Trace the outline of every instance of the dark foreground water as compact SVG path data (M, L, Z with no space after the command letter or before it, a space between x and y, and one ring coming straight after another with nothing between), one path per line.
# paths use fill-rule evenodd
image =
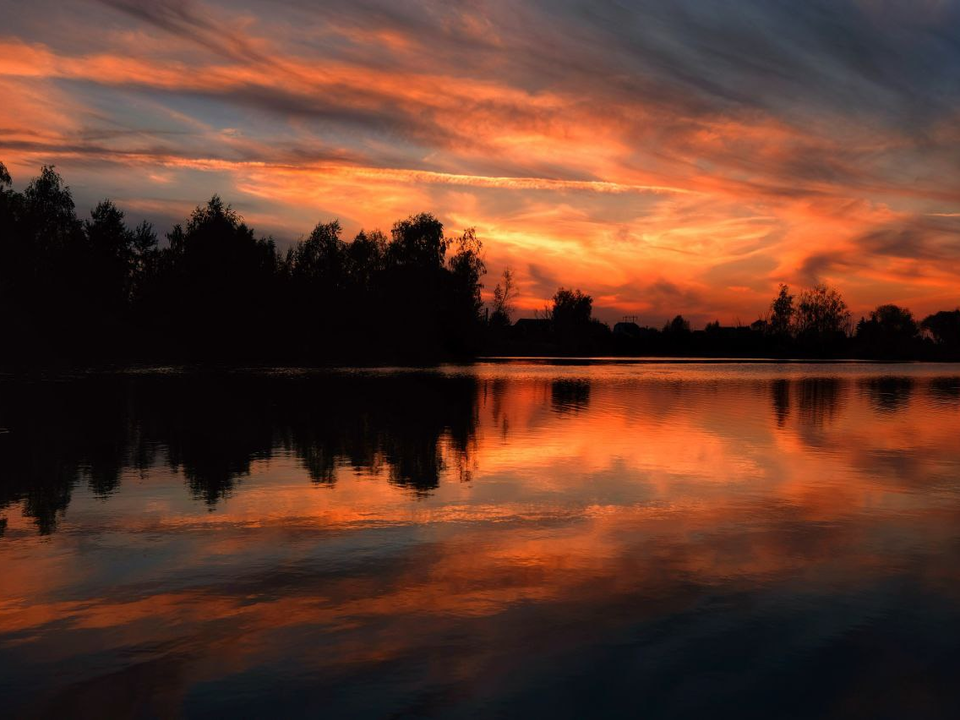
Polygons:
M945 365L492 364L439 370L197 375L148 373L0 383L0 713L6 717L520 717L953 718L960 714L960 367Z

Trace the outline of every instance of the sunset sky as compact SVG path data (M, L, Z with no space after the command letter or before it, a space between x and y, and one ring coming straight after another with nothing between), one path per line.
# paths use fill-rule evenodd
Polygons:
M473 226L486 245L489 290L503 267L513 267L520 281L520 316L542 307L558 285L578 286L595 298L596 314L607 321L638 313L642 323L658 325L678 311L694 321L751 322L767 307L780 281L803 287L821 279L839 287L858 316L882 301L903 303L920 315L960 305L960 3L949 0L476 0L469 2L398 0L245 0L233 3L192 0L0 0L0 156L21 189L43 164L55 164L72 188L81 213L104 196L115 200L133 221L146 217L163 232L216 191L260 232L288 245L321 221L339 218L348 237L416 212L434 211L452 234Z

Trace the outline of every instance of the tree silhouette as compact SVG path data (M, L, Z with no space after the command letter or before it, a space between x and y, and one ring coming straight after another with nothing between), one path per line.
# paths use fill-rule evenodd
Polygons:
M555 293L550 313L553 328L558 341L563 349L568 352L579 352L588 344L589 339L592 311L592 298L578 289L568 289L561 287Z
M286 304L297 316L288 333L299 338L308 354L323 352L323 344L345 330L352 318L334 310L352 287L353 279L349 273L350 257L347 244L341 239L342 230L338 220L318 223L308 237L289 249L281 271L287 282L286 292L288 296Z
M793 303L794 297L789 291L789 287L785 284L780 284L778 294L772 303L770 309L769 328L770 332L779 337L784 338L790 334L795 313L795 308Z
M346 242L339 220L322 221L281 256L271 238L261 237L218 195L198 207L160 242L149 223L128 227L122 210L108 199L98 204L85 221L78 219L71 191L54 168L46 165L21 193L16 191L8 169L0 162L0 307L8 361L289 362L431 362L445 358L467 358L492 350L506 354L647 354L724 356L863 356L953 358L960 356L960 309L931 314L918 326L909 311L893 305L880 306L858 324L855 337L848 337L850 313L839 292L821 284L795 295L782 283L765 319L746 327L723 327L717 320L700 332L679 314L661 329L633 327L629 333L611 333L609 326L593 318L593 298L581 291L560 287L543 313L512 323L515 277L507 268L494 289L488 322L484 321L481 291L486 270L483 245L473 229L449 237L437 216L422 212L395 222L388 237L378 230L362 231Z
M57 346L76 346L86 343L85 332L90 320L83 272L85 249L83 226L77 217L71 192L52 166L43 166L39 176L33 179L21 195L10 191L10 177L5 168L0 183L2 189L5 232L0 243L0 278L5 302L4 313L8 331L25 354L43 357L53 354Z
M509 268L505 268L500 279L493 292L492 311L490 318L491 327L500 328L509 327L514 310L513 301L518 295L514 280L513 271Z
M3 332L9 338L16 338L22 331L21 305L22 301L20 283L22 275L25 271L23 239L19 232L18 220L22 214L22 196L12 189L12 179L5 165L0 161L0 304L4 309Z
M387 252L387 241L383 233L377 230L368 233L361 230L346 249L350 277L356 287L365 290L372 290L386 268Z
M892 357L910 355L919 334L919 326L908 309L891 304L879 306L871 312L869 320L861 319L856 328L856 338L870 355Z
M558 328L573 328L582 327L589 323L592 313L592 298L578 289L572 290L560 287L553 297L551 316L554 323Z
M819 350L834 348L842 341L849 323L850 313L839 292L821 283L801 292L795 314L795 324L797 339L808 348Z
M157 282L159 286L149 311L156 316L161 331L179 346L206 357L227 358L234 355L249 343L251 335L263 336L268 332L272 313L269 303L272 298L279 260L273 240L258 239L238 214L218 196L213 196L207 204L196 208L185 226L177 224L167 236L169 245L160 254Z
M325 292L342 290L347 278L348 253L346 244L341 239L342 230L338 220L327 223L318 223L308 238L289 250L286 257L286 263L293 278L309 285L321 286Z
M691 331L690 323L680 315L677 315L664 326L663 332L676 338L681 338L688 335Z
M449 338L457 354L468 354L476 350L478 339L475 331L479 327L483 305L481 294L483 277L486 269L482 254L482 243L476 236L475 230L471 228L450 243L456 249L448 262L448 288L447 292L444 335Z
M124 223L124 213L109 200L105 200L92 209L90 219L84 222L84 231L87 245L79 268L83 284L83 296L88 306L89 327L100 347L110 345L121 336L131 306L145 273L153 262L157 241L151 226L145 222L132 230Z
M391 231L392 239L389 249L389 256L394 263L399 266L413 267L426 271L436 271L443 267L446 252L449 242L443 235L443 225L436 217L427 213L421 213L395 223Z
M960 349L960 308L952 311L940 311L925 317L921 324L922 330L930 335L941 348L952 350Z

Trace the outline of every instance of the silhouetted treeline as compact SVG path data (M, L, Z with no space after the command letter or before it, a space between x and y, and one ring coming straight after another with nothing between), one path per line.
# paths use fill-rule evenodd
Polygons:
M484 269L480 243L471 229L456 238L445 237L442 224L429 213L397 221L388 237L378 231L362 232L351 242L344 241L339 222L322 223L283 255L270 238L262 238L216 195L160 241L149 223L129 228L122 211L109 201L101 202L84 221L78 217L70 190L52 168L44 167L23 193L14 192L8 171L0 164L0 294L8 359L30 360L263 361L399 360L410 361L474 355L479 350L483 329L481 291Z
M855 325L839 291L819 284L794 296L784 284L762 317L749 325L725 327L716 321L697 331L679 314L660 328L642 327L631 317L610 326L592 317L593 298L577 289L558 288L551 304L534 318L512 319L517 292L512 273L505 270L486 311L480 295L485 271L481 243L471 229L451 239L434 216L422 213L394 223L389 235L364 230L347 242L337 221L318 224L308 236L281 254L272 239L259 236L216 195L160 240L149 223L128 227L123 212L108 200L98 204L86 219L78 217L69 188L52 168L44 167L21 194L15 191L5 167L0 163L0 303L6 362L177 362L210 361L229 363L419 362L487 355L582 355L748 357L855 357L901 359L960 359L960 309L941 311L919 321L907 308L882 304Z
M881 305L853 326L845 301L837 290L820 283L794 296L787 285L781 285L767 312L749 325L723 326L718 322L709 322L703 330L692 330L690 322L678 314L661 328L641 327L634 318L625 318L611 327L592 317L592 298L578 290L558 289L551 305L533 317L488 326L488 348L501 355L644 356L703 357L846 358L960 360L960 310L940 311L918 322L909 309L890 304ZM501 283L494 298L504 297ZM495 305L495 313L510 315Z

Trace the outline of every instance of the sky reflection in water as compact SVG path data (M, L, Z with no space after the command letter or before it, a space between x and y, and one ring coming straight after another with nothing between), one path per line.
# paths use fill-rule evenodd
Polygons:
M0 384L0 596L0 696L13 714L118 717L193 715L468 716L546 712L558 717L725 715L740 717L951 717L958 709L960 558L960 366L567 364L527 363L417 371L291 372L206 376L145 374Z

